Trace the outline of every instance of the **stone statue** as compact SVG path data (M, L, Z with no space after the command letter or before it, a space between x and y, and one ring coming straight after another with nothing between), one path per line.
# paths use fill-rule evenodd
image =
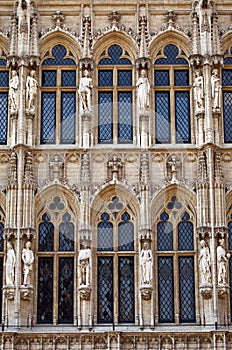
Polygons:
M35 98L37 94L37 90L38 84L37 80L35 78L35 73L37 73L33 70L32 69L29 76L27 76L26 85L26 107L29 111L34 109L35 107Z
M219 245L217 247L217 261L218 279L218 284L227 284L228 272L228 261L230 257L230 253L226 253L224 239L220 239L219 241Z
M6 269L6 285L14 285L14 280L15 272L14 274L16 259L15 252L14 250L11 242L8 242L7 245L7 252L5 265Z
M137 81L136 85L138 89L138 101L139 109L142 110L149 108L149 98L150 86L145 69L142 69L141 71L141 75Z
M214 69L212 72L211 79L212 98L212 105L213 109L217 109L221 107L221 86L220 79L218 76L218 69Z
M9 103L11 111L16 111L18 108L18 91L19 79L16 71L14 70L12 70L12 77L9 82Z
M202 275L202 283L211 283L211 263L210 252L205 240L201 240L200 243L199 265Z
M152 267L153 265L152 252L149 248L148 242L145 242L141 251L140 256L141 274L141 284L144 285L151 285L152 275Z
M83 248L83 249L80 250L78 260L79 269L80 285L87 286L91 285L90 284L90 266L91 252L90 248L87 248L86 244Z
M81 99L81 104L82 110L86 110L91 111L91 94L92 84L92 80L89 76L89 73L87 69L85 71L84 69L83 75L84 75L80 80L79 91L78 89Z
M32 269L32 264L34 260L34 255L32 250L31 249L31 242L29 241L27 241L25 245L25 248L22 249L22 259L24 264L23 265L23 275L24 273L23 285L29 285L30 283L30 276Z
M204 90L204 84L203 77L201 74L200 70L197 70L193 85L194 89L194 98L196 103L196 107L197 109L201 109L203 108Z

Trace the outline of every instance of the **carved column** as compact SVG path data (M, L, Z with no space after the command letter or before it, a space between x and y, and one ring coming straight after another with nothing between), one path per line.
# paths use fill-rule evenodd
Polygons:
M92 310L93 300L93 296L91 292L92 288L92 265L91 261L92 249L91 242L92 244L92 236L90 226L90 208L89 204L90 200L90 160L88 154L83 154L81 162L81 204L79 236L80 248L78 258L78 310L77 321L79 329L83 325L88 325L91 329L93 320Z

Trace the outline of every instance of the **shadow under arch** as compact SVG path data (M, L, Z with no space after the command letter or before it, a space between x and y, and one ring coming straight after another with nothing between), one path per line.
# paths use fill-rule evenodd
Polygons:
M40 192L36 194L35 199L35 212L37 217L45 208L45 206L46 202L50 199L52 200L54 197L59 196L65 198L74 216L79 216L80 211L80 207L79 203L77 199L70 190L65 187L64 185L58 184L52 184L44 189Z
M148 48L153 61L157 55L160 50L164 47L169 44L172 44L178 47L185 52L186 56L186 60L187 60L191 53L191 42L189 37L188 37L183 33L177 31L177 30L173 29L169 29L164 32L159 33L150 43Z
M129 56L133 60L132 63L133 65L138 52L138 47L130 35L127 34L122 32L111 31L109 32L104 34L99 38L98 38L94 44L93 49L94 60L95 62L99 61L101 55L103 50L104 50L112 45L117 45L121 46L124 50L128 52Z
M151 204L151 213L152 223L151 221L152 227L157 218L158 214L164 209L169 201L174 197L176 197L184 202L184 207L189 209L195 219L196 217L196 195L194 192L187 189L183 185L179 184L171 184L166 187L160 190L155 196Z
M121 184L109 184L99 192L96 195L93 200L91 204L91 224L93 228L96 222L96 218L103 208L109 204L112 200L112 198L117 197L122 200L127 208L129 208L134 217L135 222L139 219L140 213L140 206L134 194L125 186Z
M73 54L73 58L76 62L77 64L79 58L81 57L81 46L79 42L70 34L60 30L56 30L45 34L40 40L40 49L41 57L43 58L47 51L48 51L53 47L57 45L61 45L67 47L72 53Z

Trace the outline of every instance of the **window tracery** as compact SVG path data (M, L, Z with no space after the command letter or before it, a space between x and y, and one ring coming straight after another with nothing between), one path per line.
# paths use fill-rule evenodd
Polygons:
M154 66L154 81L155 103L155 135L156 143L191 143L190 108L190 92L189 73L187 55L174 44L167 45L159 51L155 59Z
M74 217L71 209L65 199L57 195L48 200L43 211L40 215L40 221L38 225L39 236L38 241L38 292L37 323L53 323L57 321L60 323L73 323L74 311L74 278L75 258L76 254L75 249L75 234Z
M135 241L133 215L119 197L113 196L110 202L99 216L99 221L97 227L97 247L98 295L98 323L114 323L134 322L135 318L134 273L134 239ZM117 291L118 298L114 299L114 290ZM118 319L115 319L115 313L118 314Z
M75 143L76 125L76 72L77 66L72 52L62 45L56 45L51 50L46 52L43 58L41 76L41 143L44 144L48 143L53 144L57 144L61 143L66 144L71 144Z
M164 323L176 323L195 322L196 318L195 312L195 283L194 266L195 262L194 251L194 229L191 212L186 208L182 199L176 196L172 196L161 213L157 225L157 269L158 291L158 304L159 322Z
M132 88L132 66L131 59L127 51L117 44L113 44L107 49L102 52L98 65L98 143L131 143L133 139L133 116L132 105L133 101Z

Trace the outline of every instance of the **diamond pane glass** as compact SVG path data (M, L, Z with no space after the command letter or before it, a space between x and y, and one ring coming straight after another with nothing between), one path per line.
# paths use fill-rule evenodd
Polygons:
M42 72L42 86L45 87L55 87L57 85L56 81L57 75L57 71L53 70L46 71L44 69Z
M229 261L230 277L230 307L232 307L232 260L230 257ZM231 322L232 320L232 312L231 314Z
M99 257L98 260L98 323L113 323L113 294L114 296L113 287L113 257Z
M189 143L190 141L190 103L189 92L176 92L175 95L175 104L176 126L176 142L179 143Z
M180 322L195 322L195 293L194 270L194 257L179 257L179 279L180 301Z
M189 71L187 70L175 70L174 75L174 85L177 86L189 86Z
M132 86L132 71L130 70L119 70L117 71L118 75L118 86Z
M74 92L62 92L61 97L61 143L68 144L73 144L75 141L75 123L76 101L76 93Z
M2 294L3 278L3 257L0 257L0 316L2 320Z
M156 128L156 142L159 143L170 143L170 96L169 92L156 92L155 97L155 104L156 124L155 122Z
M45 258L40 256L38 259L38 294L37 317L37 323L53 323L53 258L49 257Z
M45 144L48 143L52 144L55 143L55 137L56 117L56 93L51 93L46 92L42 93L42 111L41 132L41 143Z
M59 225L59 251L74 251L74 227L73 223L69 222L64 222Z
M173 249L173 227L171 222L165 221L161 221L163 222L159 222L157 226L157 249L160 251L172 251Z
M119 121L118 128L119 138L119 142L132 142L132 93L130 92L119 92L118 96L119 108L119 115L118 117Z
M193 225L191 222L185 221L183 221L178 224L178 249L181 251L185 251L194 250L193 230Z
M222 72L222 85L225 86L232 86L232 69L223 69Z
M66 56L67 55L67 51L65 47L61 45L57 45L52 49L52 53L53 57L52 58L48 58L45 60L44 61L42 65L44 66L53 65L75 65L75 61L72 59L64 56Z
M229 246L229 250L232 250L232 222L231 220L228 224L228 236Z
M0 251L3 252L4 250L4 241L3 237L4 231L4 225L1 221L0 224ZM1 287L1 283L0 285Z
M134 227L133 223L129 222L130 218L130 214L126 213L122 216L123 222L120 223L118 227L118 250L121 251L133 251L134 249Z
M168 86L170 85L169 74L169 70L156 70L155 73L155 86Z
M0 66L1 66L5 67L6 65L6 60L4 59L0 59Z
M54 227L52 223L50 222L43 222L39 224L39 251L42 252L50 252L54 250Z
M127 59L125 56L121 57L123 52L122 48L119 45L115 44L111 46L110 46L108 50L108 54L110 58L104 58L100 60L99 64L102 65L131 65L131 61L129 59L129 54Z
M164 50L164 55L167 57L157 58L157 60L155 62L156 65L167 64L175 64L175 65L179 64L184 65L188 64L187 60L182 57L178 58L177 56L179 55L179 50L175 45L171 44L170 44L166 46Z
M65 71L63 70L61 74L61 85L64 86L70 86L75 87L76 85L76 71L66 70Z
M99 118L98 135L98 139L99 143L111 143L113 138L113 97L112 92L99 92L98 99L98 112Z
M173 273L173 257L158 257L158 284L159 306L159 322L174 322L174 296Z
M134 322L135 317L134 316L134 257L119 257L119 262L118 266L119 270L118 276L119 274L119 322Z
M223 91L223 106L224 124L224 142L227 143L231 143L232 141L232 91Z
M98 225L98 251L112 251L113 249L113 227L112 223L108 221L109 219L109 215L106 213L104 213L101 217L102 223L101 221Z
M8 71L0 71L0 87L8 87L9 85L9 75Z
M7 129L8 111L8 93L2 93L4 92L0 93L0 121L1 119L0 127L0 144L2 144L2 145L7 143Z
M58 296L58 322L61 323L68 324L73 323L73 318L74 298L73 300L74 294L74 259L71 257L65 257L67 258L61 257L63 258L59 258L59 280L58 287L59 285Z
M102 87L107 86L113 86L113 70L99 70L98 73L98 86Z

